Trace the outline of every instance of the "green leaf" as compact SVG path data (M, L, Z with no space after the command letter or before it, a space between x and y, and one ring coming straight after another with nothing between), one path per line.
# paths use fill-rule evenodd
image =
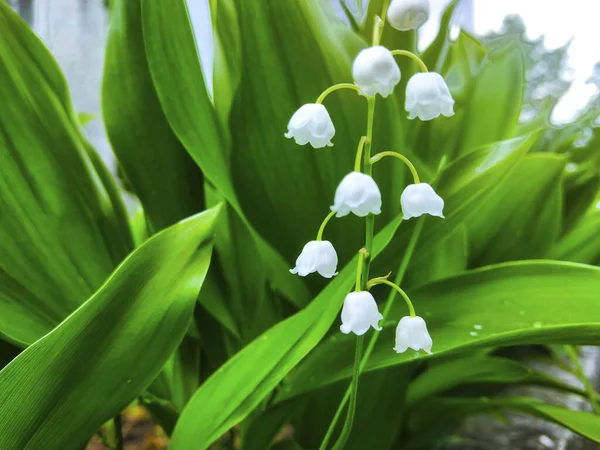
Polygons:
M582 263L593 264L600 262L600 238L597 233L600 228L600 211L596 210L588 214L568 233L557 242L550 255L555 259L564 260Z
M190 323L199 290L209 265L212 245L211 237L218 208L214 208L177 224L154 236L127 258L95 294L55 329L29 347L0 372L0 448L64 450L80 448L103 423L119 412L145 390L183 338Z
M477 76L470 99L465 132L460 145L463 152L491 142L502 140L514 135L522 105L525 79L522 50L519 45L508 45L503 49L490 53L480 72ZM485 110L485 114L480 113Z
M405 404L409 408L430 397L448 391L462 385L477 383L514 384L537 384L579 394L583 394L582 391L554 379L519 362L505 358L483 355L460 358L442 363L431 368L426 371L410 384Z
M281 381L296 364L322 339L333 323L354 280L357 261L355 257L305 309L278 324L264 333L238 353L210 377L194 395L183 411L174 431L170 445L172 450L195 448L202 449L207 448L223 433L246 417ZM374 242L373 258L380 253L400 224L399 217L378 234Z
M420 414L415 414L411 418L421 420L411 424L413 429L428 429L432 423L440 423L440 421L457 420L461 417L476 413L483 413L510 410L527 414L555 423L571 430L595 442L600 443L600 417L591 413L571 410L557 406L551 405L525 398L492 399L484 398L475 399L448 398L433 400L424 404Z
M132 237L118 191L107 170L81 134L78 120L71 105L66 83L56 63L44 45L5 2L0 2L0 95L2 102L0 113L0 189L0 296L2 307L0 314L0 334L21 346L30 344L48 332L92 294L133 247Z
M537 261L508 263L478 269L453 278L437 282L408 291L418 315L424 317L433 340L433 356L418 355L422 358L433 358L452 352L456 353L477 348L507 345L555 343L593 345L600 343L600 323L590 312L597 306L597 293L600 288L600 268L564 262ZM353 340L337 334L320 344L288 377L278 400L282 400L350 376L353 347ZM383 324L382 334L369 361L367 371L413 361L416 355L411 350L399 355L392 350L397 321L408 313L403 302L397 299L391 311L392 322Z
M203 172L207 180L214 185L219 194L230 204L251 232L256 242L263 262L268 269L274 288L279 290L298 306L304 306L308 301L308 292L303 283L287 271L288 265L274 249L255 231L242 210L234 189L230 171L225 138L205 87L195 42L184 0L177 0L168 5L158 0L149 0L142 3L142 14L145 46L150 72L163 110L174 132ZM256 265L256 257L252 262Z
M407 286L413 286L426 284L438 280L451 277L467 270L468 268L468 238L465 226L459 226L451 235L436 246L427 259L423 259L417 264L411 265L405 277L403 284Z
M112 147L129 181L142 203L153 230L157 231L203 209L203 187L202 174L171 129L159 102L150 74L144 46L140 0L114 0L111 9L111 25L108 37L102 91L103 118Z
M561 179L566 161L561 155L534 154L526 156L508 176L494 188L484 205L466 221L468 232L471 261L476 261L477 266L487 265L511 260L544 258L560 234L561 204Z

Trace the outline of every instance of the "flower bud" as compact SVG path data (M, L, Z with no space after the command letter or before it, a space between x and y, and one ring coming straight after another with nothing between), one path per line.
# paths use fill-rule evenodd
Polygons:
M413 217L418 217L424 214L428 214L434 216L444 218L443 213L444 201L433 189L428 183L421 183L417 184L411 184L406 187L401 195L401 206L405 221Z
M348 293L344 301L341 316L342 323L340 330L345 334L352 332L359 336L365 334L371 326L377 330L381 330L377 323L384 317L379 312L374 297L366 291Z
M302 145L309 143L315 148L321 148L327 146L333 146L331 140L336 132L330 116L325 106L321 104L314 103L312 104L306 104L300 107L293 115L288 124L288 131L285 135L286 138L294 138L297 144Z
M302 251L296 261L296 266L289 271L293 274L297 274L303 277L313 272L317 272L322 276L326 278L330 278L337 275L336 269L338 261L336 252L332 244L328 241L310 241L304 246Z
M336 213L336 217L341 217L345 216L351 212L360 217L365 217L370 213L377 214L381 214L381 193L376 183L371 176L365 174L360 172L352 172L345 176L338 186L335 193L334 205L329 208Z
M406 316L401 319L396 330L396 340L394 350L398 353L403 353L409 348L418 351L422 349L431 355L432 340L428 332L424 319L418 316L414 317Z
M382 46L374 46L361 50L353 62L352 72L355 83L360 89L360 93L367 96L373 96L379 93L382 97L386 97L392 93L395 86L399 83L401 76L400 70L393 56L389 50Z
M447 117L454 115L453 105L454 101L444 80L440 74L433 72L419 73L412 76L407 84L406 93L405 109L409 112L409 119L413 119L416 117L424 121L433 119L443 115Z
M390 24L393 28L402 31L406 31L416 29L426 22L429 16L429 0L392 0L392 1L387 11L387 17Z

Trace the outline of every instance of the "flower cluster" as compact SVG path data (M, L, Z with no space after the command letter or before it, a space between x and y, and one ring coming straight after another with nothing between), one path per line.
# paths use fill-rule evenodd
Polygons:
M394 56L408 56L417 63L421 71L410 78L406 86L405 105L409 119L431 120L442 115L448 117L453 115L454 101L444 80L440 74L427 71L425 64L413 53L402 50L390 50L379 44L383 20L378 18L373 45L359 52L352 65L353 83L344 83L330 87L313 103L303 105L291 116L285 136L294 139L298 145L310 144L313 148L321 148L332 145L335 129L332 119L322 102L328 94L338 89L353 89L368 99L369 115L367 125L367 135L362 137L357 150L354 169L343 178L337 187L330 213L323 222L315 240L307 243L296 261L296 266L290 271L303 277L315 272L328 279L336 275L338 259L334 246L322 237L326 225L333 216L339 218L351 214L371 220L381 212L382 202L380 190L372 176L371 166L386 156L393 156L403 161L412 172L414 183L406 186L399 198L404 220L419 217L425 214L443 218L444 201L429 183L420 182L417 171L405 155L387 150L371 157L372 139L371 134L375 99L378 94L383 98L391 95L401 79L401 72ZM344 301L341 316L341 331L346 334L364 335L371 327L380 331L379 322L384 319L369 289L376 284L386 284L397 290L404 297L411 315L401 318L397 326L395 351L401 353L410 348L431 353L432 341L423 318L416 316L411 300L400 287L383 277L368 280L370 248L362 248L359 254L355 292L348 293ZM387 18L391 26L402 31L416 29L428 19L429 5L427 0L392 0L387 11ZM373 225L367 227L367 242L372 242Z

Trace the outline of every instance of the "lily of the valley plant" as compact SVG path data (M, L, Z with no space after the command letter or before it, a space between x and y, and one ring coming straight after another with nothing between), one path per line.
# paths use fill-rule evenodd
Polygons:
M389 275L370 278L370 268L375 216L381 213L382 203L380 190L372 175L372 166L386 156L395 157L408 166L415 182L405 187L399 200L405 221L426 214L443 218L444 202L431 185L421 181L415 167L405 155L388 149L378 149L373 132L377 96L389 97L401 79L401 71L395 60L396 55L412 58L422 72L412 76L406 87L406 109L410 119L431 120L443 115L450 118L454 113L454 101L444 80L440 74L429 71L421 59L413 53L402 49L387 49L379 44L385 24L386 13L392 26L399 30L415 29L425 22L429 13L428 1L394 0L377 20L372 46L361 50L355 58L352 68L354 83L340 83L327 88L314 103L301 106L290 119L285 137L292 138L300 145L308 143L316 149L331 145L335 130L332 120L323 103L327 96L335 91L343 89L353 90L365 97L368 105L365 132L358 143L353 169L340 182L336 190L330 214L325 217L315 240L305 245L291 272L302 276L315 272L328 279L335 275L337 256L332 243L322 240L324 229L334 214L337 219L350 214L365 218L365 245L358 253L355 290L347 295L342 306L340 330L345 334L353 333L357 336L352 389L346 422L334 448L342 450L351 431L359 381L364 336L370 328L380 332L379 322L390 318L379 312L377 304L369 289L377 284L385 284L399 292L405 300L410 314L398 320L394 350L401 354L409 348L431 354L432 341L424 319L416 315L412 302L402 288L387 279ZM326 448L337 422L334 418L320 448Z

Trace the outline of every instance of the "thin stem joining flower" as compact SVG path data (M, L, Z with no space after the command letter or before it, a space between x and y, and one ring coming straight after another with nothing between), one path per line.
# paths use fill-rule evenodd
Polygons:
M408 158L401 154L396 152L390 151L386 151L376 154L370 159L373 164L379 161L386 156L390 156L398 158L406 164L410 170L412 174L415 184L419 184L420 180L417 172L414 166Z
M414 307L410 299L404 290L394 283L388 280L387 281L387 276L383 277L374 278L367 283L368 290L375 285L383 284L387 285L395 289L402 296L406 303L409 309L410 317L415 317L416 316L415 312Z
M354 170L355 172L359 172L361 171L361 167L363 151L364 146L368 139L366 136L362 136L359 142L357 149L355 160Z
M422 72L427 73L428 71L427 67L423 61L415 54L409 51L397 49L398 50L392 50L391 53L394 56L406 56L414 60L419 67L420 68Z
M351 89L359 92L360 88L356 85L351 83L340 83L332 86L325 90L317 99L315 104L322 104L326 97L333 92L342 89Z
M332 210L325 218L321 224L316 237L316 241L321 241L326 226L330 220L334 217L336 213Z

